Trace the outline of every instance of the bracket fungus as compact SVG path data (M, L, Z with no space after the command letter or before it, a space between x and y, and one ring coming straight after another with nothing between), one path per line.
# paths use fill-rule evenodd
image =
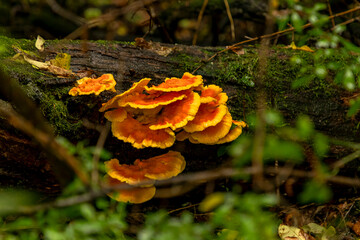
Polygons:
M117 201L122 202L128 202L136 204L142 203L147 201L153 198L157 189L153 186L144 186L142 187L136 187L128 189L124 189L120 191L117 191L109 193L108 196ZM104 179L105 183L110 186L119 186L127 184L114 178L112 178L108 175L106 175Z
M214 126L212 126L208 127L201 131L195 132L191 134L191 138L196 140L197 142L207 144L213 144L217 142L220 139L226 136L228 132L229 132L232 125L232 118L229 112L227 110L227 112L220 122Z
M189 121L193 120L195 116L198 111L200 104L200 97L197 92L189 91L184 100L175 102L163 107L162 111L156 118L152 123L149 128L153 130L160 129L168 128L169 127L173 130L175 130L185 126Z
M86 95L93 94L98 95L102 92L106 90L109 90L115 92L115 88L116 82L114 79L112 74L104 74L98 78L94 79L86 77L85 77L81 79L77 80L77 86L73 87L69 92L69 95L75 96L80 95Z
M226 104L228 97L219 86L213 85L203 86L203 79L201 75L193 75L187 72L180 78L166 78L164 82L156 86L147 87L151 79L145 78L136 83L128 90L121 94L117 95L111 99L100 108L99 112L105 112L105 117L112 122L112 134L119 139L132 144L133 147L138 148L152 147L165 148L172 146L176 138L179 140L184 140L188 138L191 142L207 144L217 144L222 138L221 142L231 141L242 133L239 129L231 132L231 137L225 137L229 134L233 121ZM175 137L175 132L185 131L178 133L179 137ZM240 124L238 128L245 127Z
M191 73L185 72L182 77L181 79L173 77L171 78L166 78L165 81L157 86L147 87L146 85L145 89L149 94L153 93L157 91L168 92L175 92L197 88L201 86L202 86L203 82L202 76L200 75L192 75Z
M148 124L143 124L132 117L128 115L124 121L120 122L112 122L111 126L113 135L119 139L132 144L133 147L141 149L141 148L150 147L166 148L172 146L175 141L175 133L167 128L165 129L153 130L149 128Z
M191 121L189 121L187 125L183 127L183 131L177 133L176 138L179 142L188 139L191 143L200 144L198 143L211 145L216 144L221 144L235 140L242 132L242 128L247 126L245 122L233 120L226 104L228 97L226 93L222 92L222 88L215 85L210 85L202 88L201 93L201 104L195 118ZM233 124L236 127L232 128Z
M136 187L129 189L116 191L109 194L110 197L118 201L136 203L141 203L149 200L155 195L155 188L152 184L157 180L165 180L176 176L184 170L186 163L184 157L179 152L169 151L168 153L147 159L144 160L136 159L133 165L121 164L119 163L118 159L112 159L109 161L105 162L105 168L107 172L107 176L104 178L106 183L111 186L124 184L137 185Z

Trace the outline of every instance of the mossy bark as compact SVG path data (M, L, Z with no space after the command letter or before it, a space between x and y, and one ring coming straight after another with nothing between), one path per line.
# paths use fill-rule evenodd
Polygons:
M35 101L45 117L55 129L56 134L67 138L74 143L85 140L88 145L95 145L100 134L95 130L88 128L88 124L83 124L85 120L96 125L104 125L105 121L102 113L98 111L101 105L112 97L115 93L105 92L97 96L71 96L67 93L74 85L76 78L61 78L44 71L33 68L27 63L10 59L16 53L11 50L11 45L16 45L22 49L37 52L39 58L43 61L55 58L57 53L67 53L71 55L71 71L76 72L86 72L98 76L104 73L112 73L117 82L116 91L121 92L127 89L135 82L146 77L152 78L154 84L168 77L181 77L185 71L191 72L200 66L196 73L202 75L206 84L216 84L222 87L229 97L228 105L234 119L245 120L255 109L255 102L258 90L254 80L257 73L258 52L256 47L246 47L243 55L238 55L231 51L221 53L209 62L203 62L222 48L210 48L191 46L154 44L146 48L130 43L62 41L47 41L44 52L38 53L34 46L34 41L9 39L0 36L0 44L4 47L0 55L2 68L14 79L20 83L28 96ZM343 100L352 96L333 82L330 75L325 79L317 79L306 87L294 89L291 84L298 77L299 67L290 63L290 58L295 55L299 55L311 65L311 53L301 52L280 48L273 48L269 54L265 87L268 106L278 110L284 115L286 122L291 125L298 115L303 114L310 116L317 130L329 135L354 141L359 140L357 121L346 116L348 107ZM26 137L10 126L5 120L1 120L0 147L3 153L0 158L0 166L9 172L13 181L6 184L11 185L22 184L23 171L41 168L44 174L51 175L51 171L46 166L46 158L42 156L42 151ZM194 171L217 166L223 161L225 157L217 157L218 146L194 145L187 142L175 143L171 150L181 151L187 160L187 171ZM115 157L129 163L138 158L146 158L169 151L158 149L135 149L111 136L108 136L105 147ZM27 149L30 149L25 160L27 167L16 168ZM12 145L15 150L8 150L9 138L16 143ZM164 49L170 52L167 56L163 56ZM38 184L32 184L33 189L39 188ZM44 187L53 187L53 182ZM344 61L340 55L337 61ZM0 176L6 177L1 171Z

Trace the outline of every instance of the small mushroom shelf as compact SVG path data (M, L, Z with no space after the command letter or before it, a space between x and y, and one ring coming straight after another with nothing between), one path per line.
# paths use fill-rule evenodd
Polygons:
M156 189L153 184L157 180L165 180L176 176L184 170L186 163L184 157L179 152L173 151L169 151L168 153L147 159L144 160L136 159L133 165L120 164L118 159L112 159L109 161L105 162L105 166L107 173L105 180L109 186L126 184L133 185L140 185L127 190L123 190L110 193L109 196L114 199L122 202L141 203L150 200L155 194ZM141 185L146 181L147 185Z

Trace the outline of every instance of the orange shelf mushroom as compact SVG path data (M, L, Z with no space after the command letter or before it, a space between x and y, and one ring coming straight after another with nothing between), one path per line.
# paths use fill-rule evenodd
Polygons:
M224 117L228 110L226 106L222 104L218 106L214 104L210 103L201 104L201 105L194 119L191 121L185 126L184 125L184 130L188 132L192 132L201 131L208 127L214 126L218 124Z
M209 138L205 138L205 133L202 137L208 140L204 143L203 140L198 138L196 139L192 137L192 133L191 133L184 131L179 132L176 136L176 140L181 141L185 141L183 140L189 139L190 142L196 144L201 144L199 143L211 145L228 143L229 142L233 141L238 138L241 134L244 127L247 127L247 124L245 122L241 121L232 120L232 126L235 126L223 137L216 141L210 141Z
M115 88L116 82L114 79L112 74L104 74L100 77L95 79L85 77L81 79L77 80L77 86L72 88L69 92L69 95L75 96L80 95L86 95L93 94L98 95L102 92L106 90L109 90L115 92Z
M214 126L208 127L201 131L196 132L192 133L190 138L195 139L197 142L207 144L213 144L217 142L220 139L226 136L230 130L232 125L232 119L231 115L227 110L227 112L223 118L219 123Z
M217 125L224 117L228 110L225 104L228 98L226 94L222 92L222 88L215 85L210 85L203 88L201 92L201 104L195 118L191 121L184 127L185 131L190 132L202 131L206 128Z
M219 105L220 104L226 104L228 97L226 93L222 92L223 90L219 86L215 85L210 85L205 87L201 90L201 94L202 102L206 103L213 102Z
M247 127L247 124L245 122L241 121L239 121L233 120L232 122L235 127L229 131L229 133L224 137L220 139L215 143L213 144L221 144L233 141L241 135L242 131L243 128Z
M150 109L154 108L158 106L162 106L167 105L176 101L184 99L188 95L183 91L179 92L172 92L152 94L143 94L133 95L126 97L117 102L119 107L124 107L129 106L133 108L146 109Z
M168 92L175 92L184 90L188 90L200 87L203 83L203 80L201 75L192 75L191 73L185 72L182 77L181 79L173 77L171 78L166 78L165 81L157 86L147 87L146 85L145 90L150 94L151 94L157 91Z
M137 95L143 92L145 88L145 87L149 82L152 79L148 78L143 78L145 79L142 79L138 82L133 84L131 88L121 94L117 95L111 99L106 103L98 110L101 112L103 112L112 108L117 108L119 107L118 102L122 99L131 95Z
M219 86L214 85L204 86L202 76L198 75L193 75L187 72L180 78L166 78L164 82L156 86L147 87L151 79L145 78L136 83L128 90L123 93L118 95L111 99L100 108L101 113L105 111L105 117L112 122L112 134L119 139L132 144L133 147L138 148L152 147L165 148L172 146L176 139L188 139L193 143L215 144L229 134L232 123L232 119L226 104L228 97ZM236 129L230 136L222 140L225 142L241 134L242 130ZM179 132L179 130L186 130L175 138L175 131Z
M184 100L175 102L163 107L162 111L158 115L154 122L148 127L153 130L168 128L168 127L174 130L183 127L190 121L194 119L198 111L200 104L200 96L195 92L190 91L186 96Z
M169 151L168 153L144 160L136 159L133 165L119 164L119 160L115 159L105 162L105 167L108 177L105 178L105 182L111 186L122 184L139 185L137 187L130 189L116 191L108 195L112 198L118 201L137 203L141 203L151 199L155 193L155 187L152 185L155 180L165 180L176 176L184 170L186 163L184 157L179 152ZM146 181L146 185L142 184Z
M133 147L141 149L141 148L150 147L166 148L172 146L175 140L175 133L168 128L164 129L155 130L151 130L147 124L143 124L130 116L128 116L125 120L121 122L112 122L112 131L113 135L119 139L132 144Z
M110 121L113 122L121 122L127 118L127 113L125 109L121 108L117 108L117 109L105 112L104 116Z
M108 196L117 201L122 202L127 202L137 204L145 202L153 198L157 189L153 186L147 186L149 187L143 186L145 187L137 187L129 189L118 190L107 194ZM106 175L104 180L107 185L112 186L119 186L127 184L114 178L112 178L108 175Z
M189 121L187 125L183 127L183 131L177 133L176 140L181 141L188 139L191 143L202 144L209 144L209 145L226 143L235 140L242 132L242 128L247 125L243 122L232 120L231 114L230 114L226 105L228 97L219 86L213 85L202 87L201 94L201 104L195 118L191 121ZM231 129L233 123L237 127Z
M138 166L143 169L146 169L144 176L151 179L162 180L168 179L178 175L178 174L182 172L185 168L186 163L184 157L178 152L174 151L170 151L166 154L165 154L144 160L137 159L134 163L135 166Z
M129 184L134 185L138 184L142 182L149 182L154 183L151 179L146 177L145 174L144 169L140 168L140 167L135 165L119 164L119 160L117 159L112 159L109 161L105 162L105 166L107 173L110 177Z

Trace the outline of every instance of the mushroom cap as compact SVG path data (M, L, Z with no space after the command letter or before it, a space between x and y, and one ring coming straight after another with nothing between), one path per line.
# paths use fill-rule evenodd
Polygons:
M149 95L140 93L140 94L126 96L119 101L118 104L121 107L129 106L133 108L146 109L150 109L154 108L158 106L167 105L173 102L184 99L186 95L184 91L179 91L181 92L160 92L160 94L151 94Z
M131 114L131 116L142 124L147 124L152 123L162 109L162 106L159 106L152 109L140 109L128 107L125 107L125 109L130 116Z
M151 94L152 93L158 91L169 92L173 92L192 89L192 88L196 88L202 85L203 81L202 76L200 75L193 75L187 72L185 72L182 77L181 79L174 77L170 78L166 78L165 81L157 86L148 87L146 86L145 88L147 92Z
M242 131L243 128L247 126L246 122L233 120L232 123L237 126L236 127L232 128L226 136L220 139L215 143L217 144L221 144L225 143L230 142L236 139L241 135Z
M224 104L227 102L228 98L227 94L223 92L222 93L223 89L216 85L208 85L201 90L201 94L202 102L206 103L207 102L212 102L214 98L215 100L216 98L216 104Z
M213 126L207 128L202 131L192 133L189 140L192 142L191 139L195 140L194 143L199 142L199 143L208 144L216 144L217 141L222 138L226 136L230 130L230 129L232 125L232 118L229 112L227 110L227 112L223 118L217 125Z
M186 126L184 126L184 130L188 132L191 132L202 131L207 128L213 126L217 125L224 117L228 110L226 106L224 104L216 105L212 103L207 103L205 104L201 104L197 113L195 117L192 121L188 122Z
M185 140L190 138L191 134L191 133L185 131L181 131L177 133L176 136L176 140L179 141L185 141Z
M173 145L175 140L175 136L174 132L167 128L158 130L151 130L148 125L143 124L128 115L128 116L124 121L120 122L112 122L112 132L114 136L123 141L131 143L133 147L140 149L146 147L152 147L165 148L169 147Z
M127 183L132 185L141 184L141 182L145 182L152 181L151 179L146 177L144 174L144 170L139 166L135 165L119 164L119 160L117 159L112 159L110 160L105 162L105 168L107 173L110 177L118 180L119 181Z
M140 82L133 83L132 87L126 91L121 94L117 95L111 99L107 102L103 104L103 106L98 110L101 112L103 112L109 109L114 108L118 108L119 106L118 102L123 98L130 95L137 95L143 92L145 88L145 87L149 82L152 79L148 78L144 78L139 81Z
M218 102L217 101L217 99L213 97L208 96L206 97L201 97L200 100L201 104L214 103Z
M144 160L137 159L134 163L135 166L138 166L144 170L145 176L151 179L158 180L163 180L171 178L177 175L182 172L185 168L186 163L184 157L179 152L173 151L169 151L168 153L154 157Z
M104 117L105 115L105 118L112 122L121 122L127 118L127 113L125 109L123 108L118 108L113 110L105 112Z
M156 189L154 186L150 186L146 187L138 187L129 189L119 190L106 194L113 199L120 202L128 202L136 204L142 203L147 201L151 199L155 195ZM127 184L114 178L112 178L108 175L105 175L104 180L109 186L113 186L122 185Z
M162 110L155 120L154 120L149 127L151 130L164 129L169 127L174 130L182 127L186 125L189 121L193 120L199 108L200 104L200 97L197 92L190 91L186 91L188 92L185 99L178 101L172 103L166 106L164 106Z
M69 95L75 96L80 95L87 95L92 94L99 95L102 91L107 90L115 91L114 85L115 86L116 85L116 81L114 79L112 74L104 74L98 78L94 79L86 77L85 77L81 79L77 80L77 86L72 88L69 92Z

